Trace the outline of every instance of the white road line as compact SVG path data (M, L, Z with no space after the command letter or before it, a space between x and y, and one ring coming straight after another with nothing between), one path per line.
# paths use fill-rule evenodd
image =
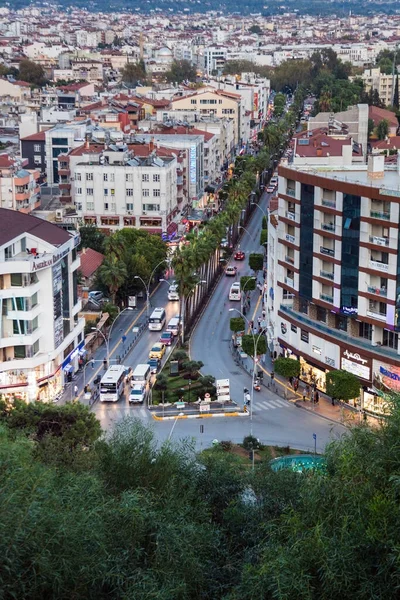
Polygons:
M281 402L278 401L280 400L270 400L270 403L274 405L279 408L281 408L286 405L283 404L282 406Z
M274 402L279 403L282 407L286 407L285 408L289 406L287 401L279 399L275 399Z

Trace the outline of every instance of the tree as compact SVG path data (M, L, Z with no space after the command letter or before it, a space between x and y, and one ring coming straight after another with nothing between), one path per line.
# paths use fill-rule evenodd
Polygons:
M245 331L245 322L243 318L241 317L234 317L230 319L230 330L235 333L242 332L240 331Z
M265 336L261 335L256 335L251 334L247 335L242 335L242 350L248 355L254 357L254 351L256 348L256 356L264 355L267 351L267 346Z
M288 379L294 377L298 377L300 373L300 365L299 361L294 359L281 357L282 358L277 358L274 362L274 371L279 375Z
M393 106L398 112L399 108L399 83L398 76L396 73L395 85L393 99Z
M266 229L261 229L260 236L260 245L264 246L265 247L268 241L268 230Z
M249 255L249 266L252 270L256 272L263 269L264 259L263 254L255 253L253 253Z
M256 280L254 277L250 276L242 276L240 279L240 283L241 289L243 292L247 292L252 291L256 289Z
M284 94L280 93L278 93L274 98L274 114L276 117L280 117L283 113L286 102L286 98Z
M119 313L119 310L117 306L109 302L105 302L101 307L103 313L108 313L109 317L107 322L107 326L110 326L114 321L117 317Z
M93 224L89 224L83 225L79 228L80 239L80 243L78 249L81 250L84 248L90 248L100 253L104 253L105 245L105 241L106 237L104 233Z
M146 73L145 66L143 61L139 61L135 63L129 62L125 65L121 71L122 81L132 87L136 87L138 83L146 83Z
M155 385L155 389L160 390L166 390L168 386L168 380L167 376L163 373L159 373L156 378Z
M377 135L379 140L384 140L388 136L389 130L389 123L387 119L383 119L378 123L377 128Z
M115 304L117 292L124 282L127 276L127 270L125 264L118 260L117 256L111 255L106 257L102 264L98 270L98 276L100 280L109 290L112 299L112 303Z
M194 379L194 376L198 374L199 370L203 367L204 363L201 361L190 360L183 363L183 367L185 371L187 371Z
M167 81L181 83L185 81L195 82L197 77L197 73L195 68L189 61L185 60L180 60L173 62L169 70L165 73L165 77Z
M373 133L375 128L374 121L372 118L369 118L368 121L368 140L372 135Z
M38 86L43 86L46 82L45 73L42 66L32 61L27 59L23 59L19 65L19 76L21 80L32 84Z
M255 34L259 35L263 33L263 31L260 26L255 24L256 25L252 25L249 29L249 33Z
M329 396L341 400L348 401L351 399L359 397L360 393L360 380L353 374L343 370L334 370L328 372L326 376L326 391Z

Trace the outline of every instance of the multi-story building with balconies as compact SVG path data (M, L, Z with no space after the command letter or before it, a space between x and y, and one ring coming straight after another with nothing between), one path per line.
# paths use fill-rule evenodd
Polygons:
M384 165L384 157L370 155L368 165L328 166L283 165L279 169L278 236L274 293L268 296L269 336L270 350L298 357L301 363L301 377L324 391L326 372L332 369L345 369L359 377L362 387L360 395L361 408L378 413L385 411L385 391L400 390L400 350L399 346L400 312L400 165Z
M78 315L82 305L77 294L77 283L80 260L76 249L79 242L79 235L70 233L47 221L11 210L0 208L0 304L1 308L0 331L0 396L15 395L27 401L41 400L50 401L57 395L68 376L78 368L79 357L84 345L84 319L79 319Z
M0 207L4 208L11 209L25 213L29 213L40 205L40 188L38 182L40 175L40 170L28 170L22 167L23 161L13 159L6 153L0 155Z

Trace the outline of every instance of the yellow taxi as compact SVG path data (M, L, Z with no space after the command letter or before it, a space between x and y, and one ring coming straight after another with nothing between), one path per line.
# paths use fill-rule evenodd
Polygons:
M149 359L156 358L161 360L166 350L166 346L160 343L156 343L151 349L149 353Z

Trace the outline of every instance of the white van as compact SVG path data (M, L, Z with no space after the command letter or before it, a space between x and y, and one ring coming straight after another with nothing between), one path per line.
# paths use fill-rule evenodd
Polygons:
M178 284L174 283L169 286L168 293L168 300L171 301L179 301Z
M147 385L142 382L137 383L137 381L134 386L131 389L129 397L129 403L138 404L142 404L146 398L147 394Z
M171 318L166 329L166 331L171 333L174 335L172 336L177 336L179 333L180 324L180 320L178 317L175 317Z
M241 293L240 282L236 282L232 284L232 285L229 292L229 300L236 301L240 301L241 299Z
M140 382L147 384L150 379L151 375L151 370L150 365L146 364L138 364L134 370L131 377L131 385L132 387Z

